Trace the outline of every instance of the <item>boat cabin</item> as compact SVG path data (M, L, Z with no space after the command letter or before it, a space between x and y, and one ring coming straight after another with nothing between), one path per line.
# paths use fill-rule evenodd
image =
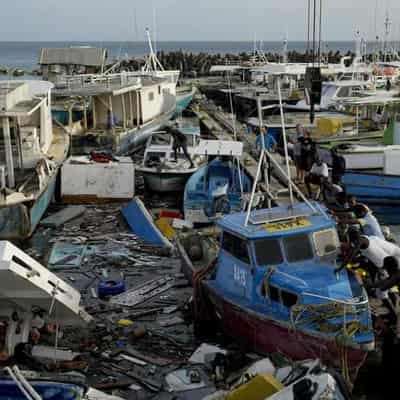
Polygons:
M79 75L67 76L64 81L57 86L54 94L59 98L64 98L65 104L69 111L69 128L72 132L74 138L81 145L85 145L85 138L94 138L99 146L121 153L127 152L130 147L134 147L139 134L143 134L149 128L149 135L156 124L158 119L167 120L173 115L176 107L176 82L170 77L163 78L137 73L127 73L123 72L118 74L96 75ZM83 112L83 119L77 124L73 124L72 110L77 104L81 105ZM82 143L78 139L84 138Z
M79 46L81 47L58 48L42 48L40 54L39 60L40 70L44 79L56 84L60 77L67 75L80 74L88 74L103 73L107 58L107 50L105 49L86 46Z
M0 201L0 206L5 204L13 198L22 198L30 186L33 192L36 185L43 186L45 179L52 167L52 163L47 157L52 145L53 139L52 123L50 109L50 92L53 85L47 82L37 81L26 82L20 81L5 81L0 83L0 161L0 188L3 192Z

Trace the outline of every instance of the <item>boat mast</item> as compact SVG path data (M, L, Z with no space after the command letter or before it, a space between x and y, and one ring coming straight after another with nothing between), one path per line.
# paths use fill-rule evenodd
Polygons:
M150 53L148 57L147 58L146 63L144 67L144 72L152 72L165 71L164 67L162 65L158 59L153 47L149 29L147 27L146 30L146 35L149 47Z
M384 36L384 40L383 57L384 57L383 61L388 61L390 53L389 42L390 31L392 23L391 18L390 20L388 9L387 11L384 25L385 29Z

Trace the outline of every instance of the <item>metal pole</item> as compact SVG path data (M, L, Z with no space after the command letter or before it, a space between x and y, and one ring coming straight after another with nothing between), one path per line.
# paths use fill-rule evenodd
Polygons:
M258 164L256 176L254 181L251 196L249 201L247 213L245 221L245 227L247 227L251 211L252 205L254 198L257 185L259 177L261 170L262 163L262 159L264 156L264 152L263 150L258 163Z
M289 189L290 201L292 206L294 205L293 190L292 191L291 176L290 169L288 152L286 134L285 122L284 117L282 101L281 89L280 78L278 78L278 88L279 102L280 108L281 122L283 138L284 146L285 157L287 173L288 178L289 182Z
M262 144L261 143L262 152L262 156L265 160L266 147L265 149L265 140L264 136L262 132L264 123L263 124L262 106L261 102L260 95L257 95L257 107L259 123L260 135L261 140ZM266 175L264 172L264 176L266 177L266 182L268 193L270 190L270 185L268 175L268 170Z

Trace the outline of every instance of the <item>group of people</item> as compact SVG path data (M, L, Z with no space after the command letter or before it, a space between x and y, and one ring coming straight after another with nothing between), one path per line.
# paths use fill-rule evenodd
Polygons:
M398 358L400 354L400 298L399 294L400 280L400 248L394 241L388 229L383 229L371 211L365 204L359 203L354 196L348 196L343 191L337 194L336 204L330 207L330 211L337 221L339 235L342 246L342 263L338 270L351 267L364 271L363 284L367 291L370 299L375 299L374 303L378 304L379 313L374 314L374 327L380 334L382 342L382 375L386 381L388 392L392 392L388 388L393 386L397 381L392 380L398 365Z
M312 189L312 185L316 185L318 188L315 198L320 200L321 193L325 202L331 196L342 190L339 185L341 177L344 174L346 167L344 158L338 154L334 148L330 153L331 158L330 163L331 173L330 173L327 160L324 160L311 136L309 131L305 129L301 124L296 125L296 138L291 144L291 155L296 167L296 182L300 184L305 184L309 198L313 197Z

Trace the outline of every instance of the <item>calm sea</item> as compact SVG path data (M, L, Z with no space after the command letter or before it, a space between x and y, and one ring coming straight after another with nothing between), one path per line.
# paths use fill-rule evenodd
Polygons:
M41 48L46 47L56 48L74 46L91 46L107 48L110 60L118 59L122 57L142 56L148 52L148 48L147 43L141 42L0 42L0 66L15 67L21 68L28 71L36 68L39 55ZM181 50L185 52L219 54L247 52L251 52L253 48L253 42L207 42L198 41L194 42L160 42L156 44L157 50L168 52L177 51ZM345 53L350 50L354 51L354 42L328 42L326 47L330 50ZM264 42L262 45L264 52L280 52L282 48L282 42ZM304 51L307 46L306 42L289 42L289 50Z

